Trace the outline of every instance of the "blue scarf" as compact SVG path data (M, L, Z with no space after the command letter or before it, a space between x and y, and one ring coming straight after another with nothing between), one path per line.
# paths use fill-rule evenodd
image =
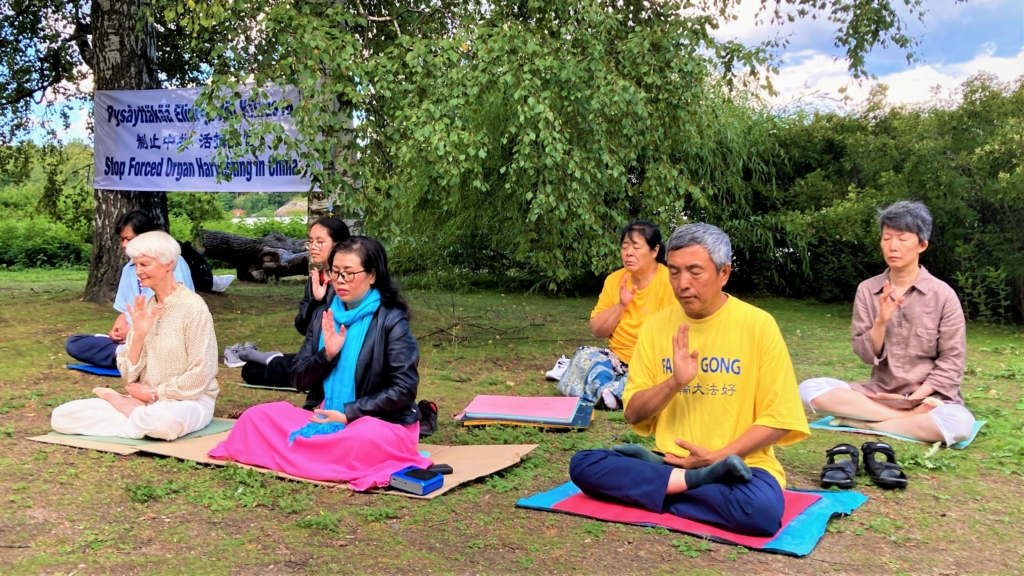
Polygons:
M355 373L359 355L361 350L373 316L379 307L381 299L380 293L372 287L357 307L351 310L346 310L340 298L335 297L330 306L334 319L335 329L339 331L341 324L347 328L338 363L324 381L325 400L323 405L324 409L344 412L344 405L355 400ZM289 445L298 436L309 438L315 435L330 434L344 429L344 424L332 422L322 423L309 422L299 429L292 432L289 437ZM318 350L324 349L324 336L322 332L319 341Z

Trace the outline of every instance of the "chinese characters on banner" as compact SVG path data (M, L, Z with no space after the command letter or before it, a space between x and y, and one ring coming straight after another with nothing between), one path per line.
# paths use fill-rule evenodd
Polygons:
M228 192L308 192L311 187L310 181L301 177L302 168L297 159L270 161L271 153L262 142L250 142L248 138L229 156L233 159L218 164L213 157L226 143L219 132L221 121L206 119L195 106L199 88L131 91L96 91L94 102L94 188L110 190ZM257 101L246 97L234 100L224 113L241 115L248 121L267 121L280 123L287 133L295 134L291 113L297 98L295 89L273 89L266 100ZM254 146L259 146L258 154L253 155Z

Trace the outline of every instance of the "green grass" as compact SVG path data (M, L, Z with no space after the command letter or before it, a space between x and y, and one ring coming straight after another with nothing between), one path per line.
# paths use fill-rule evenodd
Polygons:
M1024 332L1002 326L969 325L969 373L963 388L969 408L989 422L968 451L951 451L897 441L896 451L911 480L906 492L882 492L860 476L858 488L871 498L853 517L832 520L822 544L806 560L767 555L668 532L515 509L516 499L565 483L568 458L577 450L626 442L651 443L629 430L620 413L598 412L588 432L554 433L523 427L464 428L450 418L478 394L552 395L555 387L542 377L558 356L595 341L586 328L593 299L482 292L462 294L410 291L414 331L421 345L421 396L439 403L439 429L431 444L539 444L539 448L517 466L428 501L369 495L288 481L237 467L208 467L166 458L114 455L29 442L24 438L48 431L49 414L58 404L88 395L91 387L112 381L64 370L63 343L70 334L106 332L114 316L109 306L82 302L85 271L0 271L0 355L0 556L3 574L102 573L192 574L265 573L666 573L1012 573L1021 571L1024 471ZM758 298L753 302L774 314L789 345L799 379L826 374L853 380L865 378L870 371L849 350L850 307ZM215 319L219 347L252 339L264 350L296 351L301 339L291 326L302 283L291 279L267 285L235 284L223 295L205 296ZM777 450L793 487L815 488L826 448L840 442L863 443L868 437L816 432L809 440ZM265 401L301 402L299 395L241 389L238 369L221 368L217 416Z

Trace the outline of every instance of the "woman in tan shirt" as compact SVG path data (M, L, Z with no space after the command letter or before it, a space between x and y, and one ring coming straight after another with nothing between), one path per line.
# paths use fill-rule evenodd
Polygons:
M919 256L927 248L932 226L932 218L926 206L919 202L900 201L880 212L881 246L888 270L861 283L856 294L852 327L853 350L861 360L872 366L871 379L864 383L849 383L832 378L814 378L801 383L800 390L804 403L814 411L839 416L834 424L881 431L928 442L944 441L948 446L970 437L976 420L965 407L960 390L966 359L966 326L961 304L952 288L919 265Z
M107 388L93 389L98 398L73 401L55 408L51 418L52 429L62 433L137 438L149 437L172 440L207 426L212 418L219 389L216 379L218 368L218 352L212 317L203 299L176 281L173 271L180 252L179 244L165 232L155 231L140 235L127 244L126 251L135 264L140 284L153 290L153 297L137 296L134 306L126 307L133 322L125 346L117 356L117 365L126 383L126 396Z

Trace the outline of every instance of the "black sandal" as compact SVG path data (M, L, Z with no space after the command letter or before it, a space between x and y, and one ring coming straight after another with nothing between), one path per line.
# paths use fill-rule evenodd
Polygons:
M882 488L906 488L908 481L903 469L897 462L893 448L889 444L878 442L865 442L861 448L865 470L875 484ZM885 455L885 461L876 460L875 454Z
M854 486L859 464L859 454L857 448L849 444L842 443L826 451L827 463L823 468L820 477L822 487L827 488L834 486L843 489L848 489ZM851 458L838 461L834 460L837 455L847 455Z

